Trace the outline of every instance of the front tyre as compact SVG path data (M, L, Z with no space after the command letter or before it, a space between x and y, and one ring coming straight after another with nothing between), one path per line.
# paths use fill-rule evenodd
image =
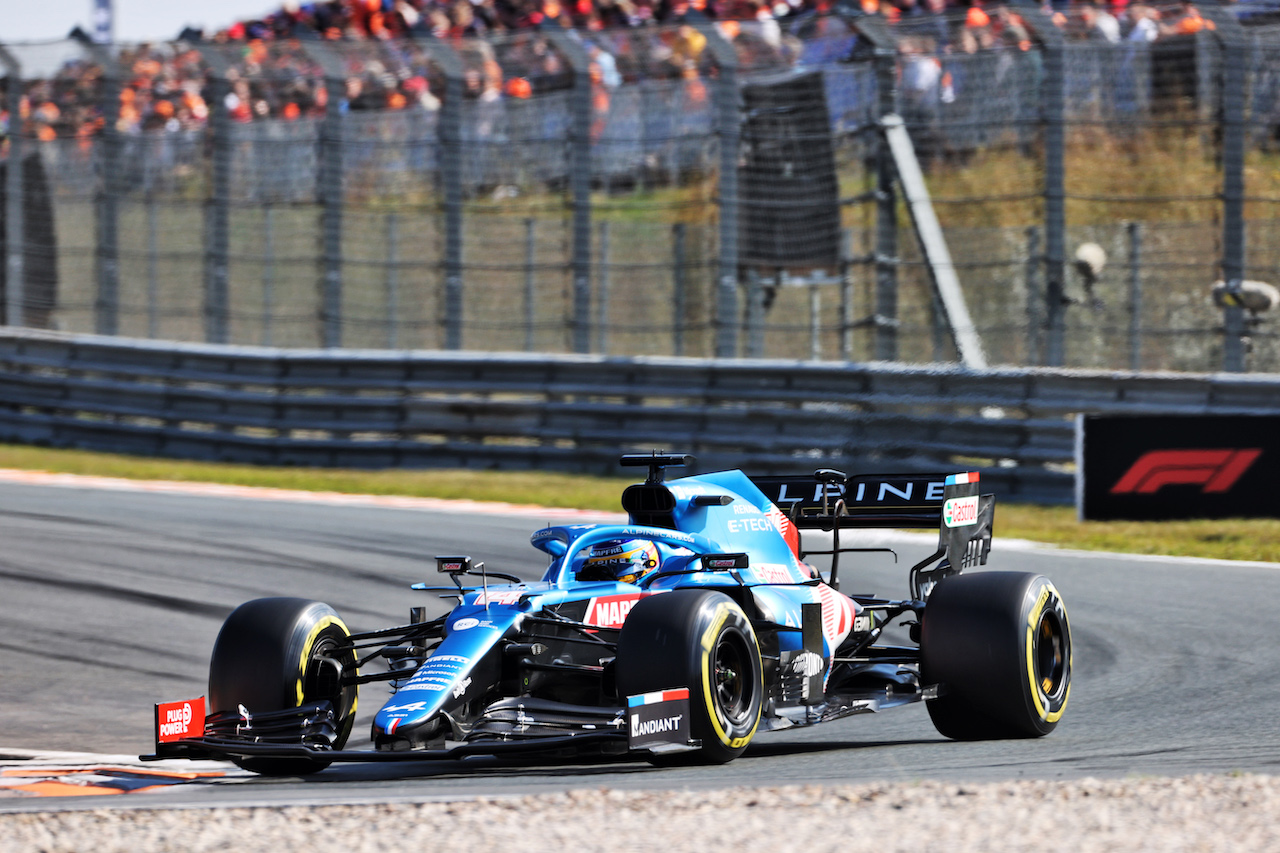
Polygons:
M350 632L333 609L324 603L295 598L267 598L250 601L236 608L224 623L212 650L208 692L211 713L236 710L241 704L252 713L286 710L305 704L327 700L333 705L337 735L332 748L339 749L345 744L354 724L358 691L355 685L343 687L338 682L339 671L330 662L337 660L341 672L355 672L355 657L350 645ZM330 762L303 758L276 758L248 757L233 759L238 766L257 773L274 776L312 773L327 767Z
M1050 733L1058 724L1069 698L1072 662L1072 645L1068 618L1062 598L1051 582L1041 575L1009 572L986 572L947 577L930 593L921 622L921 671L923 683L942 685L942 695L925 703L936 729L946 737L963 740L1036 737Z
M619 635L616 668L618 691L624 697L684 686L690 690L690 734L703 742L697 758L707 763L726 763L742 753L756 732L763 703L763 669L757 640L747 616L731 598L716 591L685 589L641 599L629 613Z

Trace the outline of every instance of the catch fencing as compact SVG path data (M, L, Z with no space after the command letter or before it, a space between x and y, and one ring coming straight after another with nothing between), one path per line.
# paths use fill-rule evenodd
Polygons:
M756 473L796 473L830 466L852 473L981 470L984 484L1006 500L1069 504L1073 494L1074 415L1081 412L1120 414L1280 414L1280 381L1273 377L1208 374L1134 373L1017 368L968 371L956 367L734 359L287 349L133 341L110 337L13 330L0 333L0 441L218 461L302 466L531 468L617 475L618 453L659 448L696 454L700 471L737 467Z
M879 129L885 115L903 115L922 164L971 314L993 364L1184 370L1280 371L1280 342L1269 316L1213 304L1212 282L1280 278L1280 184L1272 163L1280 118L1280 30L1205 7L1215 29L1115 45L1087 39L1077 16L1059 22L1030 7L975 27L967 18L802 16L775 22L683 23L604 32L525 31L472 40L314 41L98 46L73 42L4 46L6 112L25 102L26 120L10 119L6 178L6 317L9 324L154 339L250 345L940 362L956 358L924 261L899 206L899 186ZM1077 247L1097 244L1108 261L1100 270L1074 260Z

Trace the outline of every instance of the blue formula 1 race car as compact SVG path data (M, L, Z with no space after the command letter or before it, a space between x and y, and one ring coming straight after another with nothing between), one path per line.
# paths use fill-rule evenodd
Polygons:
M627 524L550 526L533 533L532 544L549 556L549 566L537 583L489 571L469 556L437 556L437 566L454 584L413 588L455 596L458 604L442 618L426 619L426 608L412 608L409 624L355 635L326 604L295 598L258 599L239 606L226 620L211 654L207 716L204 699L156 705L157 748L154 757L228 758L244 768L271 776L317 771L336 761L398 760L523 752L631 754L656 762L728 762L761 734L924 700L937 731L955 739L1037 737L1054 729L1067 703L1071 678L1071 635L1062 597L1046 578L1031 573L963 571L987 561L995 499L980 493L977 475L850 476L826 469L805 477L756 477L735 470L665 480L665 468L688 464L692 457L658 453L622 457L622 465L648 467L647 480L624 490ZM940 529L939 548L909 571L910 598L895 600L839 593L839 557L868 549L842 546L841 532L872 527ZM372 750L344 750L355 719L358 687L387 681L394 692L372 720ZM821 550L805 551L803 533L830 530ZM890 645L883 634L894 620L907 636ZM831 559L826 576L805 561L812 554Z

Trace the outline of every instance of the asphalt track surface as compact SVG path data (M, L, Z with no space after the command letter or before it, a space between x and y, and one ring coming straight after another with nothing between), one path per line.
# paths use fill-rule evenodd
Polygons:
M183 785L167 792L112 798L111 806L208 805L409 801L588 788L693 790L736 786L919 780L982 781L1231 772L1280 773L1280 626L1280 565L1127 557L1001 545L997 507L996 542L988 569L1037 571L1052 578L1067 602L1075 641L1074 683L1068 711L1054 734L1034 741L948 742L935 732L923 707L915 705L802 730L761 735L741 759L723 767L660 769L635 761L541 764L494 760L344 765L298 780L231 777L222 784ZM433 576L435 553L470 553L493 569L535 578L545 564L527 542L537 519L489 514L362 507L0 483L0 749L59 750L120 754L150 752L153 702L203 695L210 648L224 617L240 602L265 595L297 595L327 601L358 631L404 623L410 606L441 603L407 585ZM895 541L900 560L874 554L841 571L843 589L906 597L906 567L933 549L919 536ZM361 693L358 737L384 699L386 687L374 684ZM33 806L0 800L0 811Z

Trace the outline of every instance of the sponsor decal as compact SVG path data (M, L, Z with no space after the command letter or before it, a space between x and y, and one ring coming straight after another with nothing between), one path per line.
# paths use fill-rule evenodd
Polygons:
M677 688L628 697L628 743L630 750L671 743L687 745L689 740L689 692L687 688Z
M439 690L447 688L454 683L452 678L438 677L433 676L414 681L413 683L402 688L401 692L412 690Z
M773 521L761 514L753 518L738 518L726 520L726 530L732 534L740 534L754 532L774 533L778 532L777 527Z
M469 677L459 683L452 692L453 697L456 699L460 698L466 691L473 680Z
M943 498L944 481L899 480L895 481L867 481L829 484L817 483L805 485L799 494L788 493L799 484L793 483L778 484L776 504L787 505L798 501L808 507L821 506L824 496L830 505L843 497L847 505L885 503L887 498L894 498L893 504L921 498L915 487L920 485L924 500L933 501ZM944 482L978 482L978 474L954 475L970 479L953 480L951 476Z
M972 525L977 521L979 505L979 497L975 496L948 499L943 505L942 518L946 527L951 528Z
M678 730L681 722L684 718L684 714L678 714L673 716L646 720L641 720L640 715L634 713L631 717L630 736L633 738Z
M382 709L383 713L392 714L405 715L420 712L427 707L427 703L423 702L414 702L401 705L387 706Z
M157 743L165 743L203 735L205 719L205 705L204 696L194 700L156 704Z
M588 624L606 628L620 628L631 610L639 600L647 595L643 593L592 598L589 603L583 621Z
M510 605L516 604L522 596L527 594L529 590L521 589L514 590L499 590L486 592L482 591L476 597L474 604L480 605L487 604Z
M738 562L736 558L720 558L704 557L703 562L706 568L715 570L730 569L735 568Z
M1202 494L1227 493L1262 454L1261 448L1240 449L1185 449L1149 451L1138 458L1110 489L1110 494L1152 494L1169 485L1200 485Z
M431 687L434 683L447 687L455 682L457 674L470 664L470 659L454 655L437 655L428 658L418 669L404 689L442 689L438 687Z
M805 677L811 677L818 674L824 669L825 663L822 657L809 651L802 651L791 661L791 668L793 672Z
M628 707L635 707L688 698L689 692L687 688L673 689L629 696L627 699Z
M792 584L796 582L794 577L787 566L780 564L772 564L767 563L754 566L751 571L761 583L770 584Z
M461 562L441 562L438 569L442 572L449 573L461 572L465 569L465 564Z
M480 620L469 617L465 617L455 621L452 626L452 630L457 631L464 631L476 627L480 624Z
M853 631L857 633L862 633L871 631L874 627L874 618L870 611L868 611L854 618Z
M652 529L644 527L624 527L621 532L623 537L638 537L647 538L653 535ZM692 535L673 530L663 529L661 538L692 543L695 539Z

